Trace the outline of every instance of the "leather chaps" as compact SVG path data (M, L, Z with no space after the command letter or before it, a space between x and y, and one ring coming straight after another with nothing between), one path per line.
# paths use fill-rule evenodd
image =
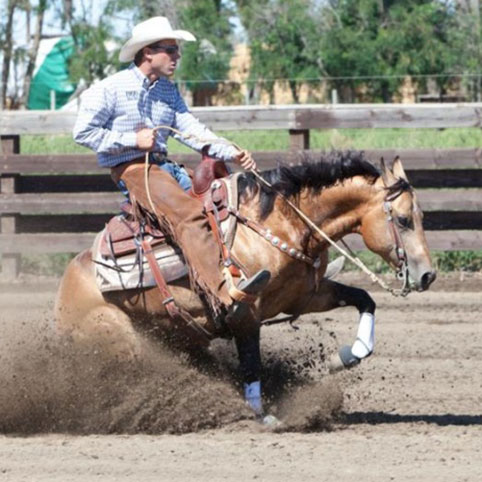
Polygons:
M220 266L221 260L220 251L210 230L207 218L203 212L203 205L184 191L172 176L154 164L149 164L148 183L150 196L156 212L154 214L146 192L145 177L145 163L139 159L112 168L111 173L113 179L116 184L121 180L126 184L133 205L139 204L143 210L155 215L160 225L181 249L190 270L192 287L205 296L215 314L219 314L232 304Z

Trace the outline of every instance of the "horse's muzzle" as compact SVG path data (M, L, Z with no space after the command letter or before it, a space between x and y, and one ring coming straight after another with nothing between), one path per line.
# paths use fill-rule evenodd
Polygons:
M432 270L433 271L428 271L423 274L420 281L420 286L419 291L423 291L427 290L436 278L436 271Z

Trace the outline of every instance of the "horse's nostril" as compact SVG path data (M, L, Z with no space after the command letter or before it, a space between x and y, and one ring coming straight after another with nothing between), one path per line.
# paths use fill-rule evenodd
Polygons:
M425 290L429 288L429 287L435 279L436 277L436 272L434 271L431 271L424 273L421 279L421 285L423 290Z

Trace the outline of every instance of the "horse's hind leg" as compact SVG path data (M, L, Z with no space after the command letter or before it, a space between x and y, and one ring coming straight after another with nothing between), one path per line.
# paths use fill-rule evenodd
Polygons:
M141 354L141 336L135 332L130 319L121 309L114 305L106 302L96 285L95 280L87 267L89 259L86 251L71 261L61 281L55 305L55 315L57 331L60 335L69 336L75 344L99 351L102 355L121 360L132 360Z
M360 314L358 331L356 339L352 346L345 346L340 349L337 355L331 359L330 370L335 371L344 368L349 368L359 363L361 359L365 358L373 352L374 346L375 311L376 305L374 301L365 290L348 286L328 279L323 279L317 292L303 310L303 313L320 312L328 311L335 308L347 306L353 306L357 308Z
M104 356L121 361L130 361L135 359L141 355L141 342L139 336L135 331L132 326L130 318L118 308L112 305L105 304L95 307L85 314L81 323L77 323L73 330L70 331L70 336L76 344L80 344L95 348Z

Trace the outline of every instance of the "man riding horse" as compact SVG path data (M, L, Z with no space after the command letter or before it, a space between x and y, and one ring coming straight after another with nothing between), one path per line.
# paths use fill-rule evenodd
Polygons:
M191 281L205 301L212 317L225 320L231 325L239 325L250 312L245 303L253 301L269 281L270 271L261 270L238 284L233 292L248 295L244 301L233 301L232 292L220 271L220 249L212 234L201 203L187 193L191 186L191 179L184 168L167 159L167 139L172 133L171 127L182 134L175 134L174 138L200 152L206 143L200 139L209 139L211 144L208 154L222 160L233 161L248 170L257 168L248 150L239 151L234 146L216 142L219 138L190 113L176 86L168 79L175 71L180 55L178 40L195 41L195 37L189 32L182 30L173 30L167 17L153 17L134 26L131 38L122 46L119 57L121 62L131 62L128 68L113 75L92 86L83 96L79 113L73 132L75 141L97 152L99 166L111 169L111 176L119 187L143 212L154 215L179 246L190 269ZM145 154L149 156L148 185L144 180ZM256 383L251 389L257 390Z

